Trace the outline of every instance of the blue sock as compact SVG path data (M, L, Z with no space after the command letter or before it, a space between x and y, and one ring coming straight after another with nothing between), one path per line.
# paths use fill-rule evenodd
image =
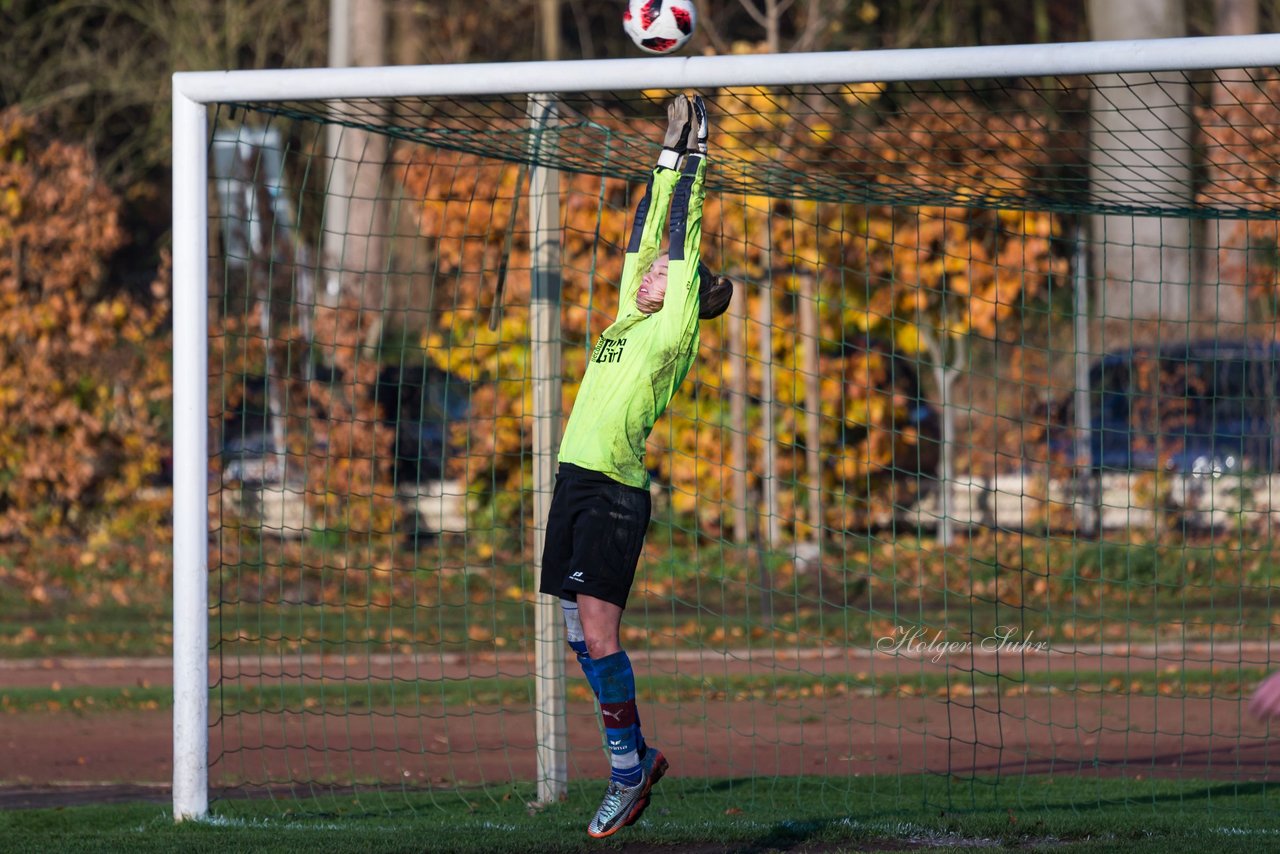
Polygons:
M600 687L591 658L589 656L577 603L567 600L561 600L562 610L565 621L568 644L574 652L593 693L598 701L600 694Z
M611 778L623 785L634 786L642 779L640 760L643 755L644 743L636 711L634 675L630 660L625 651L619 652L593 661L593 668L600 687L600 704L610 754Z
M599 703L601 696L601 685L594 661L590 658L586 644L579 609L576 602L562 599L561 603L566 629L568 644L573 651L594 695ZM634 676L631 672L629 658L626 659L631 682L630 692L632 701L631 707L638 744L637 753L641 760L648 749L641 730L641 722L634 704Z

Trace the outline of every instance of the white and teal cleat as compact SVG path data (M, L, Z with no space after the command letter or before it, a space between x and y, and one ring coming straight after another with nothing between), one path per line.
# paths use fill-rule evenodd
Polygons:
M587 829L589 835L596 838L604 838L637 821L649 804L652 787L659 781L668 769L667 761L661 752L650 745L641 761L642 779L636 785L628 787L611 780L601 804Z

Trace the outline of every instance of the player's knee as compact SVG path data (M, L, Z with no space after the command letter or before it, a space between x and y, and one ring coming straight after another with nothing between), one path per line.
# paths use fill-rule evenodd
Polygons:
M588 634L585 640L588 653L591 658L597 660L619 652L621 648L616 634L611 633L595 636Z

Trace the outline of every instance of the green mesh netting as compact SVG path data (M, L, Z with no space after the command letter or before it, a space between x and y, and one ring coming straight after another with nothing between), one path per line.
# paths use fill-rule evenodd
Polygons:
M1224 784L1265 781L1275 774L1268 726L1247 716L1243 698L1269 667L1279 364L1275 325L1280 241L1280 72L1225 72L706 91L714 122L703 250L710 267L737 280L739 297L726 317L703 325L699 362L650 438L655 515L624 625L647 739L663 745L692 792L708 798L820 798L837 810L872 780L871 801L1049 803L1044 774L1162 781L1132 790L1135 803L1202 808ZM613 319L626 228L656 154L667 92L564 95L553 124L530 126L525 97L226 104L217 110L209 162L215 209L211 317L212 698L211 785L225 794L266 792L304 810L315 794L350 793L368 809L504 796L534 779L532 429L561 412L536 410L530 390L530 167L559 170L562 369L567 414L594 337ZM570 659L566 689L570 780L602 780L607 766L591 693ZM1069 810L1102 801L1102 793L1076 797Z

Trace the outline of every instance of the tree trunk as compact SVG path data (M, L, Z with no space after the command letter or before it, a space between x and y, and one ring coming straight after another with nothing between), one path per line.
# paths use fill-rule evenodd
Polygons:
M748 395L746 318L748 302L746 289L740 286L735 289L729 308L727 325L730 395L731 436L733 527L735 543L747 543L751 537L748 519L748 475L751 465L748 453L747 430L747 399Z
M790 49L794 52L821 50L826 48L831 27L831 13L826 7L824 0L809 0L804 9L804 26Z
M1077 536L1094 536L1099 528L1099 482L1095 474L1097 470L1092 456L1093 390L1089 388L1090 376L1091 346L1089 338L1090 324L1088 257L1086 246L1087 235L1078 232L1076 250L1074 254L1074 303L1073 320L1075 344L1074 360L1075 382L1073 413L1075 499L1073 503L1073 514Z
M540 6L539 22L541 34L542 59L549 61L559 60L561 51L560 36L560 0L539 0Z
M952 488L954 473L955 425L954 385L959 376L959 370L953 366L944 368L941 397L942 431L939 480L941 517L939 529L939 542L944 547L950 547L954 541L954 514Z
M384 311L388 327L409 328L420 322L417 318L430 318L434 309L434 277L429 271L433 268L431 243L421 233L421 207L416 200L405 199L401 193L408 166L400 164L384 173L384 186L396 193L383 202L386 227L383 238L387 264ZM411 0L390 0L387 10L387 55L392 65L418 65L427 63L428 50L426 21L419 4Z
M1091 178L1094 201L1137 206L1188 207L1192 199L1192 153L1188 119L1191 114L1191 87L1180 73L1097 75L1091 101ZM1101 316L1128 319L1138 318L1183 321L1190 317L1192 256L1190 222L1185 218L1110 215L1095 217L1091 231L1094 241L1094 268L1103 280ZM1180 37L1187 33L1183 0L1089 0L1091 36L1098 40Z
M821 502L820 402L819 346L820 340L817 283L815 276L805 275L802 279L798 303L800 335L803 346L801 371L804 389L806 479L808 520L814 544L821 544L823 533L823 514Z
M758 357L761 367L761 444L765 454L761 475L763 508L766 518L763 526L764 542L771 550L777 546L781 538L781 525L778 474L778 449L777 445L773 348L773 301L771 287L764 287L757 305L757 322L759 326Z
M764 0L762 9L756 6L754 0L740 0L741 5L749 15L765 32L765 46L768 53L777 53L781 51L781 18L784 11L792 4L792 0Z
M387 155L387 139L383 134L329 125L330 176L326 196L324 239L327 291L330 301L335 301L343 287L357 288L359 301L363 307L382 309L385 299L386 239L387 213L381 190ZM331 65L378 66L386 64L386 27L383 0L331 0ZM363 114L376 123L378 115L370 103ZM340 19L345 10L348 20Z
M1258 0L1215 0L1215 31L1217 35L1244 35L1257 33L1259 24L1259 7Z
M954 465L955 423L953 398L954 384L960 374L960 366L964 364L964 342L957 342L953 361L947 360L945 340L934 340L933 335L926 335L923 339L930 356L935 385L938 393L942 428L938 477L938 507L937 542L943 548L949 547L954 541L954 516L952 504L952 480L954 476Z
M1232 219L1208 219L1203 222L1201 269L1202 292L1198 301L1201 317L1229 323L1243 324L1246 318L1248 261L1248 236L1247 221ZM1244 75L1228 71L1226 80L1216 80L1212 91L1213 109L1205 119L1205 130L1210 134L1223 125L1222 110L1227 107L1258 96L1256 85ZM1215 30L1217 35L1243 35L1258 33L1259 11L1257 0L1215 0ZM1221 164L1214 162L1211 150L1207 170L1210 184L1224 176ZM1233 129L1223 128L1228 135Z
M780 36L781 24L781 10L778 0L765 0L766 14L766 45L769 53L779 53L781 49L781 40Z
M393 0L390 12L391 24L389 35L389 44L391 63L398 65L417 65L426 63L425 36L422 16L412 0Z

